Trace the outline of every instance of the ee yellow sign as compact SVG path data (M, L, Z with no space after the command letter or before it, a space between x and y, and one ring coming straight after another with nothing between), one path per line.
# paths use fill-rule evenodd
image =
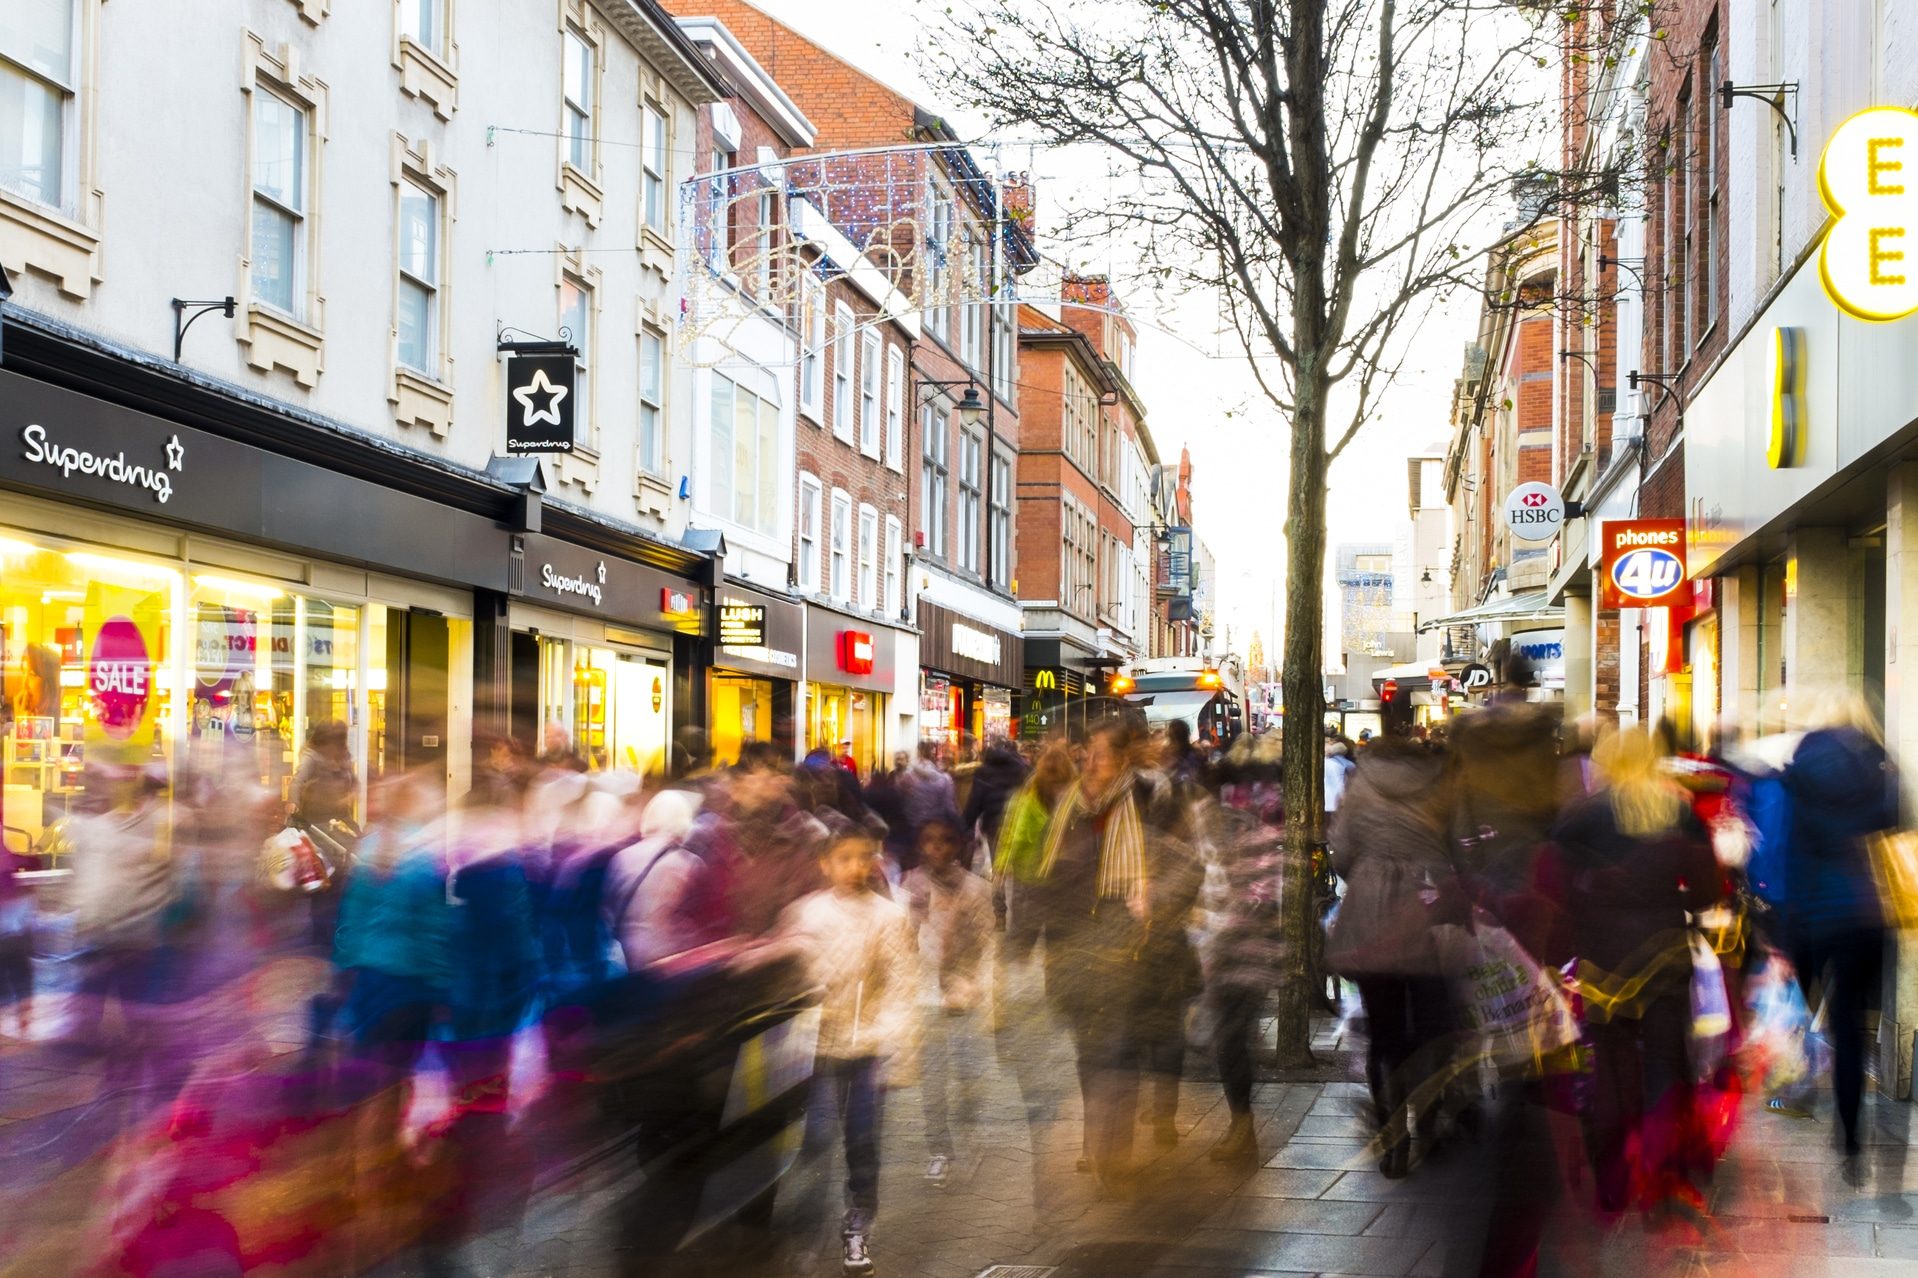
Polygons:
M1820 272L1827 294L1846 313L1866 321L1892 321L1918 311L1918 245L1913 228L1918 228L1918 113L1898 107L1878 107L1853 115L1838 128L1825 147L1819 168L1820 193L1834 221L1820 252Z

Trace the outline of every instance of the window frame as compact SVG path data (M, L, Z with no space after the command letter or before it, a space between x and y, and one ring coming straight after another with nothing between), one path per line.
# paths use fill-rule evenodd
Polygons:
M450 43L450 25L452 0L398 0L398 30L400 38L443 62L447 60ZM417 31L409 30L408 14L417 15L424 6L434 9L436 20L432 38L422 39Z
M927 553L942 561L947 559L949 462L951 422L941 408L937 396L922 405L921 504L922 532Z
M636 402L639 410L636 422L635 456L638 472L660 479L665 476L666 402L670 380L670 362L667 356L667 338L664 331L650 324L642 324L638 338ZM646 351L648 341L655 345L657 378L651 400L647 394L648 365ZM647 439L647 416L649 409L654 417L650 449Z
M1674 186L1678 200L1675 230L1678 238L1672 247L1675 266L1672 272L1678 305L1676 340L1679 360L1688 361L1692 346L1694 285L1691 275L1696 214L1693 193L1695 174L1691 171L1696 152L1695 119L1688 90L1681 93L1676 105L1677 121L1674 129L1677 151L1674 166Z
M817 425L824 425L825 364L827 359L827 297L825 283L807 266L802 271L798 300L799 310L800 361L799 378L799 412Z
M311 108L274 81L256 81L249 104L250 185L248 260L254 267L249 276L250 300L294 321L304 322L307 313L306 300L309 292L311 223L313 127ZM261 189L260 112L264 100L270 100L292 114L295 124L293 135L298 148L294 163L298 193L293 203ZM288 221L290 232L288 238L292 253L287 305L263 296L258 286L259 241L257 236L259 209L262 204Z
M860 503L857 512L855 539L857 562L857 606L867 612L875 611L880 605L878 565L880 529L878 509L868 503Z
M834 436L850 445L856 442L854 368L855 354L853 312L844 301L833 303L832 347L833 397L831 412Z
M881 334L875 329L869 328L860 335L858 378L858 425L859 449L865 455L876 460L881 458L884 445L883 433L881 368L883 348Z
M39 85L59 108L58 144L55 159L58 169L54 199L45 199L42 187L31 191L10 183L0 183L0 190L10 197L39 208L53 210L66 217L76 216L80 207L80 116L83 109L81 68L85 58L86 25L83 10L89 0L68 0L68 61L64 80L41 68L0 52L0 71L12 71L28 86Z
M589 35L570 20L562 26L562 121L561 138L563 163L590 181L597 182L600 96L598 90L599 48ZM576 102L566 88L576 43L585 56L581 88L586 101ZM584 134L577 134L572 130L576 121L583 122Z
M905 392L904 363L901 348L888 342L885 348L885 373L886 417L884 447L886 465L896 472L904 472L904 414Z
M852 588L852 524L854 504L849 493L837 487L831 490L827 540L828 564L828 596L841 603L849 601Z
M558 328L569 329L568 318L569 312L564 303L567 287L575 288L580 297L579 315L584 332L571 331L570 336L575 348L575 451L597 452L598 435L594 407L593 370L596 364L597 316L598 296L595 282L569 269L562 269L556 292Z
M1704 87L1706 140L1704 150L1705 162L1702 234L1700 238L1704 269L1699 273L1702 292L1698 341L1701 345L1717 325L1719 268L1717 258L1719 213L1721 196L1718 175L1720 148L1719 132L1723 114L1717 90L1722 80L1722 52L1715 29L1709 34L1703 62L1708 78Z
M988 535L989 539L988 580L995 586L1004 587L1008 584L1011 559L1012 522L1011 515L1013 461L1011 455L1001 450L993 450L988 457Z
M970 428L962 427L959 433L958 490L958 554L955 558L956 565L965 571L976 573L980 571L982 538L985 514L983 505L984 439L980 433Z
M673 220L671 170L672 121L670 112L653 97L642 100L641 173L641 198L640 217L642 229L651 231L664 239L670 239Z
M883 567L883 607L887 617L897 617L903 613L903 525L896 515L888 514L884 520Z
M799 476L797 487L798 506L795 519L797 551L794 565L797 583L804 592L821 594L821 574L823 563L821 535L825 491L821 482L814 474L802 471ZM811 509L808 515L809 496Z
M445 209L443 192L423 182L414 174L403 172L398 180L400 216L396 228L396 358L403 369L439 381L443 364L443 341L440 292L443 285ZM409 225L404 213L409 193L428 202L432 238L428 278L408 269L404 237ZM429 348L419 362L407 360L399 334L399 300L404 297L409 285L425 295L424 319L420 327L428 337Z

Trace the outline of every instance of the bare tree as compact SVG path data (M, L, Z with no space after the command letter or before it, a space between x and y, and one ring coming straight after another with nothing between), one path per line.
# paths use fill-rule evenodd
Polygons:
M953 0L930 39L930 56L962 104L987 116L997 136L1109 148L1138 179L1113 205L1091 212L1099 234L1121 234L1139 247L1142 276L1176 292L1205 291L1231 321L1261 392L1288 424L1283 774L1288 827L1283 893L1290 968L1278 1035L1282 1065L1309 1065L1308 945L1318 926L1309 885L1313 855L1322 838L1322 604L1328 469L1378 408L1431 301L1456 286L1477 287L1482 249L1500 238L1503 219L1544 216L1569 177L1559 165L1558 61L1566 54L1568 14L1528 0Z

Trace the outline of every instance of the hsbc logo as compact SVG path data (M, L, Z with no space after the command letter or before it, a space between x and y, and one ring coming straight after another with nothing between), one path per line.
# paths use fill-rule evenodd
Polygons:
M1523 495L1520 499L1522 505L1528 507L1542 507L1546 505L1548 500L1545 494L1538 492L1530 492Z

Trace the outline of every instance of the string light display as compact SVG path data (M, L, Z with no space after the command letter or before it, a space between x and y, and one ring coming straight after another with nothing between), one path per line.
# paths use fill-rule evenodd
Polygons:
M822 283L853 270L895 291L909 312L1017 303L1020 278L1039 263L1033 240L1034 189L1028 173L987 174L964 149L947 144L928 144L773 158L703 173L681 183L678 190L679 347L682 358L705 367L724 361L737 330L769 311L791 318L802 342L808 339L799 317L808 278ZM826 254L827 239L849 241L856 260L847 262Z

